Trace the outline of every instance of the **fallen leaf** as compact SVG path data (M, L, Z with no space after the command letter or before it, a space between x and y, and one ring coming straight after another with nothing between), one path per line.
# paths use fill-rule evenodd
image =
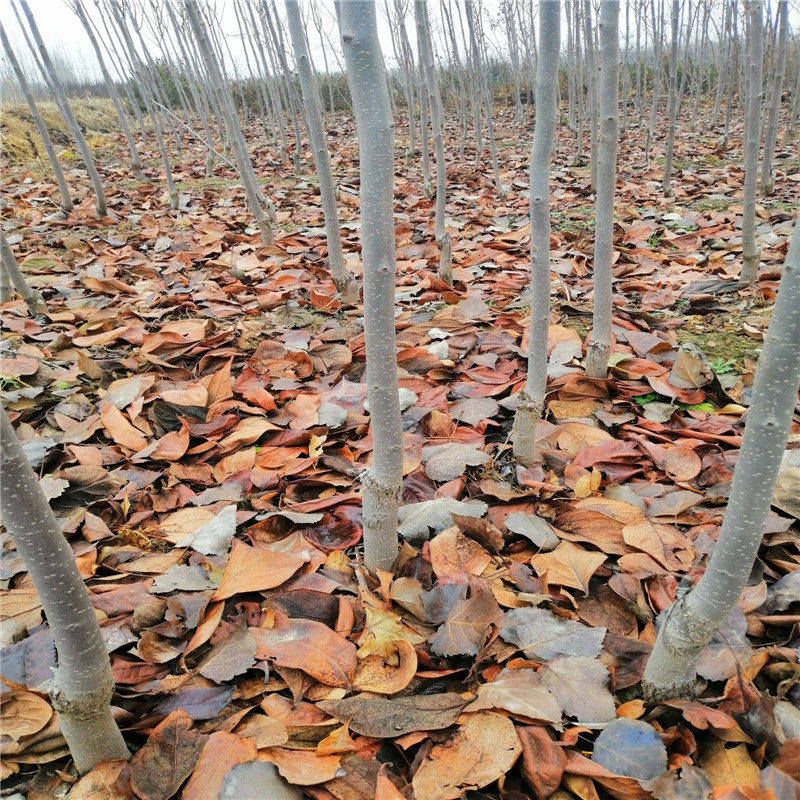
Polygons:
M661 775L667 768L667 752L664 743L651 725L643 721L626 718L620 718L611 721L602 731L595 742L591 759L613 773L643 781L649 781Z
M39 696L30 692L16 692L0 693L0 720L2 720L2 733L17 741L25 736L31 736L44 728L53 716L53 709L47 701Z
M217 642L212 649L200 662L197 667L199 673L205 677L218 683L228 682L254 665L257 646L256 641L244 625L231 635Z
M439 482L447 482L463 475L467 466L476 466L481 465L491 460L489 455L472 446L454 443L445 444L424 449L423 458L426 462L425 469L426 474L433 480Z
M192 772L203 748L206 737L192 729L192 720L185 710L180 709L172 712L152 731L144 745L133 757L130 763L130 777L131 787L142 800L167 800L177 793L181 785Z
M606 557L603 553L589 552L569 541L563 541L552 552L540 554L532 557L531 564L540 576L546 573L548 582L558 585L572 587L578 589L586 594L589 590L589 580L594 573L604 562Z
M225 776L234 766L255 760L258 754L255 744L250 740L236 734L223 731L216 731L208 737L198 759L191 776L181 795L182 800L216 800L220 797Z
M517 732L522 748L522 764L521 769L524 780L533 792L536 800L547 800L560 786L566 763L566 759L563 749L555 744L545 727L537 726L517 726Z
M415 731L439 730L453 725L467 701L455 693L402 696L391 698L375 697L368 694L360 694L340 700L322 701L316 706L349 726L351 730L362 735L380 738L396 737Z
M512 609L505 612L499 625L501 637L506 641L519 647L524 651L527 657L545 661L564 656L587 656L593 658L600 654L606 632L606 628L591 628L580 623L559 617L545 609L528 607Z
M616 714L613 697L607 687L609 676L607 668L597 660L586 657L578 656L556 659L546 664L541 671L541 685L553 693L566 713L583 723L595 723L608 722L616 718Z
M416 800L451 800L462 796L464 790L480 788L496 780L510 771L522 750L514 725L507 717L491 712L481 712L471 716L444 744L436 745L422 762L412 780Z
M285 618L285 620L276 619L275 626L271 629L250 627L250 632L258 646L256 657L260 659L268 658L277 665L302 670L326 685L350 688L357 665L356 646L321 623L307 620Z
M147 447L147 440L143 433L134 426L114 404L104 401L101 408L100 415L102 424L114 442L131 451L137 452Z
M490 626L499 622L501 617L501 611L487 583L479 578L470 580L470 597L457 603L437 632L430 640L431 652L442 656L465 655L476 655L485 642Z
M504 710L527 720L546 722L561 725L561 707L554 695L547 689L542 687L539 674L529 669L508 670L504 668L494 680L479 687L476 699L463 709L466 713L488 709Z
M284 553L251 547L238 540L234 540L230 557L219 586L212 599L217 600L225 599L236 594L255 591L262 591L279 586L291 577L306 561L296 556Z
M447 497L416 503L401 505L398 511L399 529L400 535L413 544L429 539L431 531L438 532L450 527L454 524L452 514L480 518L488 511L488 504L478 501L463 502Z

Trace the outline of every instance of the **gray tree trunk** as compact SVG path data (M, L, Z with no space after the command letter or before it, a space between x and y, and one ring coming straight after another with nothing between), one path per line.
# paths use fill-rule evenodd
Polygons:
M652 701L694 694L697 662L700 653L723 622L745 586L760 545L791 423L800 380L800 261L800 225L796 224L790 247L784 263L779 292L756 372L752 398L723 524L705 573L693 589L678 598L666 612L644 674L645 693Z
M263 244L270 245L274 243L273 234L269 218L261 204L259 197L260 193L249 155L244 145L244 139L230 95L223 83L221 74L217 60L208 40L204 22L198 10L196 0L184 0L189 21L220 106L226 126L230 136L232 151L243 184L248 205L261 234Z
M26 18L44 68L63 113L68 127L86 167L96 196L96 209L98 217L105 217L107 213L107 205L102 182L94 164L88 145L77 121L69 105L65 90L43 41L40 33L26 0L18 0Z
M0 506L4 524L27 568L32 582L42 603L58 654L58 667L51 682L50 693L54 707L58 714L60 728L80 773L88 772L98 761L129 758L129 752L112 714L110 704L114 683L108 655L92 605L69 546L30 466L5 411L0 408L0 463L3 479L0 489Z
M428 91L428 103L430 107L436 166L435 235L440 257L438 273L440 279L452 286L453 282L452 267L452 243L445 224L446 186L446 166L442 119L443 113L442 102L431 40L430 28L426 0L415 0L415 14L420 63Z
M373 442L373 464L362 476L362 492L365 563L368 570L391 570L397 556L397 512L402 493L402 435L397 377L394 302L396 267L393 197L394 167L394 125L391 115L383 58L379 45L375 4L372 0L346 0L337 4L340 29L356 122L360 154L364 323L366 349L368 394Z
M772 193L774 186L774 178L772 168L772 163L777 139L783 84L785 72L788 31L788 0L780 0L778 7L778 23L779 29L777 46L775 54L775 70L773 79L771 103L766 132L761 173L761 194L768 195Z
M329 263L335 286L347 303L357 302L359 298L358 288L354 276L346 270L343 253L335 187L317 90L308 53L302 17L298 0L285 0L289 30L306 110L306 116L314 161L318 177L326 231Z
M673 0L672 8L671 29L672 34L669 67L669 88L668 105L669 129L665 158L665 162L662 191L665 197L672 196L671 180L679 100L677 79L678 67L678 48L680 9L680 0Z
M745 168L744 191L744 204L742 222L742 238L743 264L739 279L743 284L754 285L757 276L760 260L760 249L755 239L758 166L760 135L761 100L762 96L763 44L762 0L750 0L748 12L749 23L747 27L746 42L748 71L744 154Z
M592 27L592 8L590 0L584 0L583 7L583 15L585 46L585 59L588 83L587 103L590 126L590 157L591 185L593 192L597 192L598 172L598 111L598 67L595 44L595 39Z
M593 332L587 346L586 372L589 377L606 378L611 345L613 233L618 135L618 71L619 53L618 32L619 0L601 0L599 26L601 53L600 93L600 140L598 148L598 182L595 200L595 212Z
M531 309L527 361L527 376L524 389L519 394L512 435L514 456L523 463L531 463L540 458L536 445L536 429L543 410L546 390L548 339L550 308L550 166L557 121L556 97L559 69L560 37L560 3L556 0L545 0L539 6L539 52L536 80L536 117L530 163L531 283L530 292Z
M17 263L16 259L4 233L0 229L0 251L1 259L0 264L4 274L10 280L11 284L26 304L33 316L47 312L47 307L41 294L29 286ZM1 302L6 302L7 298Z
M65 214L69 214L74 208L68 186L47 128L34 100L23 71L12 49L2 24L0 24L0 37L4 50L13 70L21 91L31 113L51 165L61 198L60 207Z

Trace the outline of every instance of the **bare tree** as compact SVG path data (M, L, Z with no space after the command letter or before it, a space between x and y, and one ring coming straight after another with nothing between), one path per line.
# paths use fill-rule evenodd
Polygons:
M524 463L534 462L538 456L536 445L536 429L542 413L546 391L548 339L550 308L550 165L557 120L556 96L559 70L560 36L560 4L558 0L545 0L539 6L539 51L536 82L536 117L530 163L531 283L531 309L527 363L527 377L524 389L519 394L513 429L513 447L515 457Z
M597 189L595 199L595 228L593 276L594 284L593 329L587 346L586 371L590 377L606 378L611 347L612 327L612 276L614 208L618 138L618 73L619 51L618 34L619 0L602 0L600 7L599 32L601 56L600 84L599 88L600 120Z
M762 8L762 0L749 0L748 9L748 24L746 34L747 60L747 99L745 117L745 135L744 154L745 168L744 191L744 203L742 221L742 242L743 264L739 280L744 284L753 285L756 279L760 262L760 249L755 238L755 215L756 209L762 89L763 33Z
M110 704L114 683L108 655L92 605L69 546L31 468L5 411L0 408L0 463L3 479L0 489L0 507L4 524L27 568L32 582L42 603L58 654L58 667L51 682L50 695L59 719L59 724L79 772L88 772L98 761L129 758L129 752L112 714Z
M375 3L371 0L347 0L337 3L340 29L356 122L360 156L364 317L368 395L373 443L373 464L362 476L363 516L365 563L369 571L390 570L397 556L397 513L402 491L402 435L397 377L394 302L396 266L393 202L394 160L394 125L391 115L384 61L379 44Z
M794 234L784 263L780 288L758 365L741 448L738 457L726 513L715 547L702 578L688 593L681 592L664 616L655 645L644 674L646 696L656 700L692 695L695 688L697 663L700 653L723 622L736 602L750 574L761 540L789 432L800 383L800 264L800 224L796 224Z

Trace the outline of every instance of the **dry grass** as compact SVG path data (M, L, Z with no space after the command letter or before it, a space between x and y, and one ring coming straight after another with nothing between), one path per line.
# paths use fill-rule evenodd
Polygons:
M46 158L42 142L27 105L21 104L3 104L0 114L0 133L3 155L7 162L14 164L24 164L39 158ZM81 128L87 137L118 130L119 122L111 99L89 98L70 100L70 105ZM54 102L46 101L37 104L47 127L51 139L58 150L72 145L67 127Z

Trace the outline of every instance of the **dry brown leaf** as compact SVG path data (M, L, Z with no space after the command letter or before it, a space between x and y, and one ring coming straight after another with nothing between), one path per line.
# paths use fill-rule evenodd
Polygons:
M433 748L414 775L412 782L416 800L451 800L462 796L463 790L480 788L485 786L509 772L522 750L514 725L507 717L491 712L481 712L469 717L446 742Z
M190 778L181 795L182 800L218 800L225 776L234 766L255 760L258 754L256 747L253 741L236 734L223 731L217 731L208 737Z
M433 569L437 575L444 575L455 572L464 572L478 576L491 562L491 556L481 545L464 535L457 527L453 526L441 532L430 541L430 552Z
M281 552L251 547L238 540L234 540L230 557L219 586L212 599L217 600L225 599L239 593L267 590L281 585L293 575L305 562L302 558Z
M316 785L333 779L343 772L341 768L341 756L336 754L328 755L319 755L313 750L301 750L273 747L260 751L258 758L269 761L277 766L279 772L289 783L304 786Z
M119 409L111 403L103 402L100 415L103 426L113 441L131 451L137 452L147 447L147 440L143 433L135 427L131 423Z
M53 716L53 710L49 703L43 698L30 692L17 691L0 694L0 719L2 723L2 733L17 741L26 736L30 736L40 731L46 726Z
M589 592L589 580L597 569L604 563L606 556L602 553L590 552L569 541L563 541L554 551L533 556L530 562L540 577L547 573L548 583L575 588L585 593Z

